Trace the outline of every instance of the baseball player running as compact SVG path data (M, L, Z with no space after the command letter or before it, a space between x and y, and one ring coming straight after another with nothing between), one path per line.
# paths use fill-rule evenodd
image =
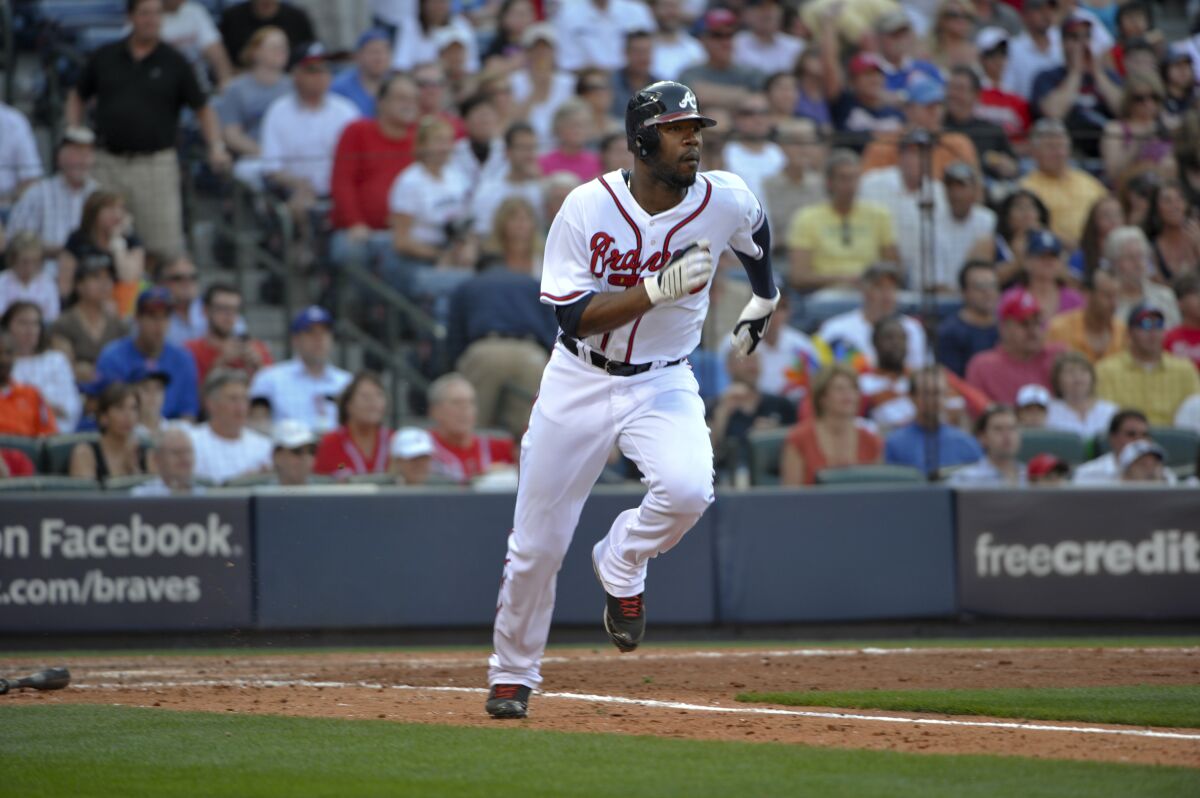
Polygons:
M582 508L615 443L640 469L649 490L639 506L622 512L592 551L593 567L607 597L602 621L610 639L623 653L637 648L645 631L644 589L648 560L674 547L713 501L713 456L698 386L685 359L699 344L716 257L729 245L744 263L754 294L732 331L734 346L743 354L754 351L780 298L769 266L769 230L762 207L742 179L728 172L700 172L702 129L716 123L700 114L695 94L683 84L663 81L649 85L630 98L626 113L627 144L636 157L632 172L612 171L572 191L554 220L546 243L540 300L555 307L561 333L545 371L521 450L519 487L495 621L486 711L495 718L525 718L531 693L542 681L540 670L554 606L557 574L572 538Z

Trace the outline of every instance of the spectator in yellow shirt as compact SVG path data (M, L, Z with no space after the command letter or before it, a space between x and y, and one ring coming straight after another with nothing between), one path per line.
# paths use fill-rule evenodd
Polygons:
M1061 121L1047 118L1041 120L1034 126L1032 136L1032 153L1037 167L1020 184L1034 194L1049 208L1051 229L1063 242L1068 251L1074 250L1080 241L1088 212L1095 202L1108 194L1107 189L1096 179L1085 172L1070 165L1071 140Z
M1046 340L1062 344L1082 354L1093 364L1107 356L1118 354L1126 349L1126 324L1115 316L1118 300L1118 284L1115 276L1106 268L1099 268L1084 280L1086 297L1084 306L1055 315L1049 322Z
M1129 346L1125 352L1104 358L1097 366L1098 395L1122 407L1140 409L1152 424L1167 426L1172 424L1177 409L1188 396L1200 392L1200 377L1195 366L1188 360L1163 352L1165 317L1161 310L1151 305L1139 305L1130 312L1127 321Z
M893 262L898 259L891 216L885 207L857 200L860 172L859 158L852 151L840 149L833 152L826 163L825 173L828 201L801 209L792 217L787 238L791 261L791 283L797 290L806 292L829 288L850 287L869 265L882 261Z

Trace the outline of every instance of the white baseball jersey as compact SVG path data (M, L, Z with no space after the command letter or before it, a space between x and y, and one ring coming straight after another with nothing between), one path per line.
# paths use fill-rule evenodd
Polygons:
M725 171L701 172L683 200L673 208L651 216L633 198L622 172L615 170L577 188L568 195L552 225L546 243L541 288L541 301L553 305L567 305L588 293L620 292L656 275L675 253L700 239L707 239L715 259L727 246L756 258L763 254L752 238L765 219L761 204L740 177ZM622 328L586 339L588 346L612 360L633 363L676 360L686 357L698 346L709 303L709 284L702 291L680 300L661 304Z

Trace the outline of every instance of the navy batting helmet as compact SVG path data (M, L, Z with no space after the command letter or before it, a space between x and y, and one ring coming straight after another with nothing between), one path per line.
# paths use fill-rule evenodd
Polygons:
M697 100L693 91L685 85L671 81L660 81L647 86L632 96L627 106L625 121L628 148L640 158L647 158L657 150L661 139L655 126L690 119L699 120L704 128L716 125L716 121L699 113Z

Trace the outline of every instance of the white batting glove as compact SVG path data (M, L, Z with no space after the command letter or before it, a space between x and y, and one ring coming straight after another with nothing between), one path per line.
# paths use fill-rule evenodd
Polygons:
M767 299L754 294L744 308L731 334L732 347L742 357L753 352L766 333L772 316L780 300L781 294L777 288L774 298Z
M666 266L654 277L643 282L648 296L653 305L676 300L698 290L707 284L713 272L713 260L709 247L709 240L701 239L688 247L675 253Z

